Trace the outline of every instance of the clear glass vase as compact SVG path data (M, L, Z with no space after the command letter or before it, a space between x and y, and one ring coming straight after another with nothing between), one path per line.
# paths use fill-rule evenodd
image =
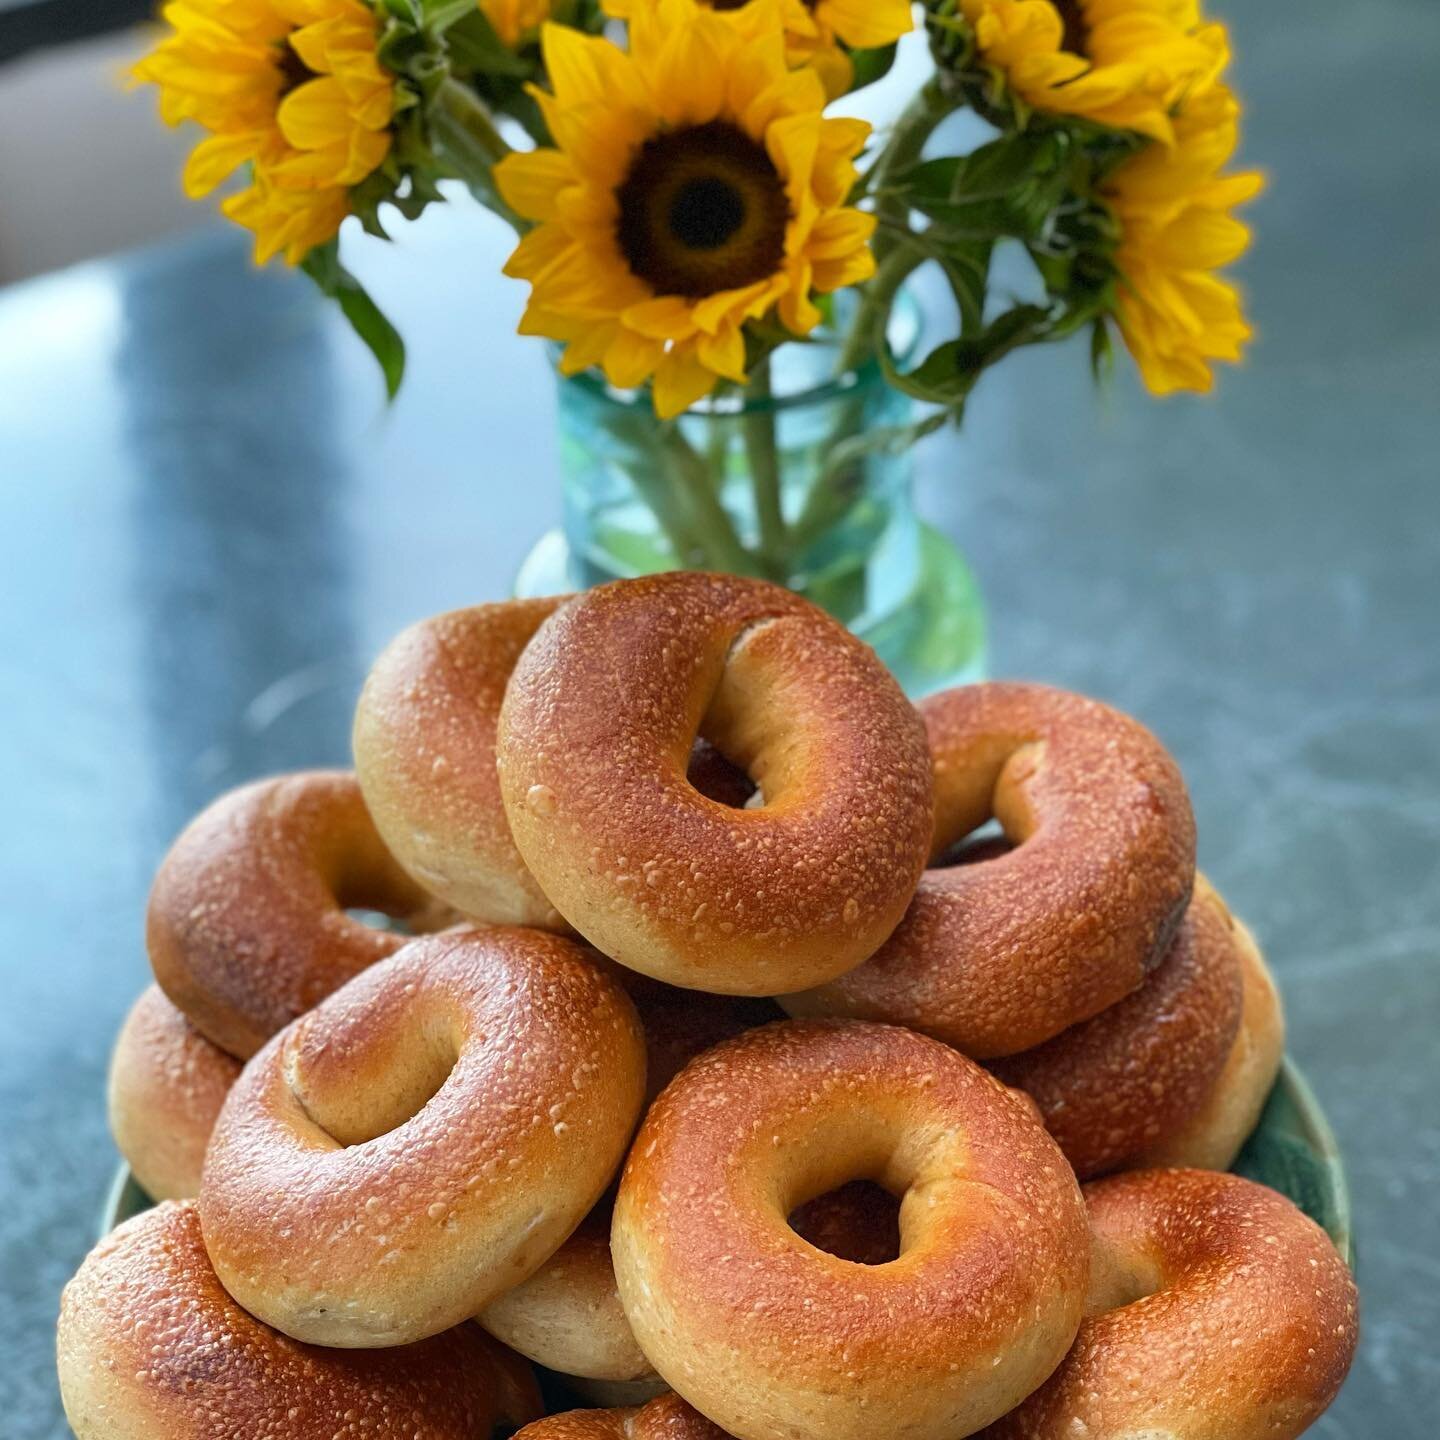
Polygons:
M952 542L918 518L913 501L913 402L889 386L873 361L837 377L837 344L824 333L816 342L785 345L753 372L750 387L723 389L672 423L656 419L649 395L616 391L592 373L558 380L564 527L543 538L522 567L515 590L522 596L550 594L673 569L704 569L752 575L778 581L822 606L873 647L913 698L984 676L986 621L972 572ZM917 313L901 305L890 341L902 358L919 343Z

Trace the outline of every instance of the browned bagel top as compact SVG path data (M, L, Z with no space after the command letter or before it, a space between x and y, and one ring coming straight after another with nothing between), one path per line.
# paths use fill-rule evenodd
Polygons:
M59 1332L59 1362L66 1410L81 1440L238 1440L241 1436L299 1440L480 1440L502 1415L518 1424L540 1412L539 1397L526 1366L469 1324L404 1349L356 1352L301 1345L256 1321L229 1297L209 1264L193 1203L164 1203L123 1226L94 1250L64 1292Z
M205 1149L223 1103L241 1070L240 1062L204 1038L154 984L143 992L127 1016L112 1056L108 1082L108 1109L113 1136L140 1186L154 1199L193 1199L198 1193Z
M1026 1101L954 1051L917 1033L860 1021L782 1022L748 1032L694 1059L653 1105L630 1151L617 1199L612 1245L622 1302L643 1351L674 1390L731 1433L762 1440L788 1435L860 1439L877 1413L918 1435L964 1434L1011 1408L1059 1362L1080 1320L1089 1245L1075 1177ZM856 1263L807 1242L790 1223L796 1208L858 1177L900 1196L900 1254L887 1264Z
M666 1394L638 1408L574 1411L552 1416L529 1425L517 1435L516 1440L728 1440L727 1434L674 1394Z
M1181 1434L1188 1440L1293 1440L1325 1410L1347 1373L1357 1340L1357 1296L1351 1276L1323 1231L1278 1193L1239 1177L1195 1170L1136 1171L1093 1183L1085 1191L1094 1239L1088 1314L1074 1347L1055 1375L1019 1408L983 1433L987 1440L1068 1440L1073 1435Z
M873 654L819 610L778 587L733 577L674 574L600 587L566 604L542 627L516 667L502 710L498 746L501 787L517 845L546 891L575 927L621 963L675 983L728 993L767 994L799 974L834 973L861 960L894 926L918 879L929 838L929 760L919 719ZM706 798L685 778L696 735L704 735L760 786L765 804L738 810Z
M159 869L149 900L146 941L157 980L173 1002L209 1040L240 1058L248 1058L271 1036L366 967L394 952L407 937L372 927L346 913L352 907L426 923L439 918L433 901L389 855L375 828L352 773L315 771L258 781L220 797L182 832Z
M1038 1103L1047 1126L1082 1180L1132 1162L1168 1135L1199 1109L1224 1067L1239 1028L1243 1002L1242 962L1235 923L1220 897L1202 877L1166 958L1137 991L1098 1015L1067 1030L1032 1051L990 1062L990 1069L1006 1083L1024 1090Z
M1028 1050L1132 993L1164 955L1191 894L1195 861L1195 827L1187 792L1176 765L1157 739L1137 721L1101 703L1042 685L996 682L953 689L921 702L935 773L934 861L991 817L999 820L1013 848L980 861L927 870L903 922L875 956L839 979L803 995L783 997L794 1014L845 1014L915 1027L981 1059Z
M486 604L439 615L411 626L388 645L370 672L357 708L353 739L357 772L382 836L422 885L466 914L489 922L565 926L530 874L513 843L501 799L495 761L496 730L504 692L514 666L537 629L562 602L562 597Z
M643 1041L632 1004L583 946L545 932L495 927L426 936L365 973L281 1034L246 1069L222 1111L207 1157L200 1201L207 1245L217 1271L242 1303L277 1327L320 1344L395 1345L471 1315L540 1265L596 1202L623 1154L644 1097Z

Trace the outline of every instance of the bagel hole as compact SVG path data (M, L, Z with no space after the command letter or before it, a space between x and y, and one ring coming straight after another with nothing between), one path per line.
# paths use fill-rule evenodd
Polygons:
M289 1068L290 1089L311 1120L344 1149L367 1144L403 1127L421 1113L444 1087L460 1059L454 1034L444 1018L426 1017L375 1040L369 1054L349 1054L339 1069L326 1062L328 1057L318 1056L307 1064L301 1054L293 1054Z
M1006 835L998 820L992 817L978 828L961 837L930 862L929 869L949 869L979 864L1002 857L1015 849L1016 845Z
M345 913L348 917L372 929L404 936L412 936L421 933L414 928L408 917L390 915L383 911L358 906L345 908Z
M900 1199L875 1181L862 1179L848 1182L798 1206L787 1219L792 1230L815 1248L849 1262L867 1265L884 1265L897 1259L901 1251Z
M763 794L755 781L742 767L731 760L716 746L704 738L697 738L692 749L687 776L690 785L707 799L730 809L754 809L763 807Z
M1156 1262L1133 1245L1119 1246L1094 1234L1091 1249L1091 1272L1085 1307L1087 1316L1093 1316L1124 1308L1149 1298L1164 1289L1164 1279Z

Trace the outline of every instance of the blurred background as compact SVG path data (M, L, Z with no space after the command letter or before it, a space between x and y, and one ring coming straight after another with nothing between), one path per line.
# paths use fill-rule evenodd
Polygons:
M107 1051L126 1007L145 982L142 909L153 867L185 820L223 788L263 772L346 760L349 712L368 663L390 634L420 615L506 594L523 555L559 512L553 388L540 347L512 336L523 294L499 275L507 233L472 205L438 208L388 247L361 239L346 254L410 342L411 372L400 401L386 409L371 359L301 278L248 267L246 237L180 196L177 176L190 139L156 123L154 94L127 92L121 72L145 45L146 4L123 0L0 0L0 714L0 786L8 819L0 834L0 1431L13 1440L64 1436L50 1359L57 1292L89 1246L114 1164L101 1101ZM1143 397L1128 368L1097 398L1081 346L1027 351L982 382L962 436L933 440L919 454L922 510L966 551L990 604L993 670L1090 691L1137 713L1171 745L1189 777L1200 823L1202 864L1265 943L1289 999L1292 1046L1337 1128L1355 1194L1365 1340L1348 1388L1314 1433L1328 1440L1432 1440L1440 1408L1440 807L1440 266L1440 8L1430 0L1368 0L1364 6L1223 2L1208 7L1231 26L1247 116L1243 160L1270 172L1270 190L1247 214L1258 240L1239 270L1260 335L1247 367L1222 376L1217 397L1157 404Z

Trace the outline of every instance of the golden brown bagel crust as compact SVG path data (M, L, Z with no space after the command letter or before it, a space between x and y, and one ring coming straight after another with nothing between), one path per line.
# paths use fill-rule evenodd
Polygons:
M520 1424L542 1412L529 1368L470 1324L401 1350L363 1352L330 1350L299 1344L260 1324L229 1297L207 1261L194 1204L167 1203L128 1222L94 1249L63 1294L58 1334L59 1377L66 1414L78 1440L378 1440L481 1440L501 1417Z
M1139 990L1095 1017L1069 1029L1034 1050L990 1063L993 1074L1034 1097L1051 1132L1082 1181L1133 1162L1148 1148L1179 1129L1203 1105L1221 1073L1238 1032L1243 1001L1242 968L1236 926L1222 900L1202 877L1167 957Z
M1323 1231L1278 1193L1239 1177L1189 1169L1130 1172L1085 1187L1095 1244L1087 1319L1073 1348L1054 1376L1013 1413L983 1432L985 1440L1133 1440L1154 1435L1183 1440L1291 1440L1306 1430L1330 1404L1349 1369L1357 1339L1357 1296L1351 1276Z
M935 860L993 815L1017 848L994 859L927 871L903 921L879 954L836 981L781 1001L793 1015L837 1014L887 1021L919 1029L979 1059L1027 1051L1117 1002L1138 988L1165 953L1190 897L1195 866L1195 827L1187 793L1176 765L1157 739L1135 720L1093 700L1038 684L991 683L950 690L920 703L935 763Z
M503 1294L479 1316L481 1323L498 1339L535 1362L568 1377L616 1382L655 1381L654 1371L637 1345L621 1305L609 1249L613 1196L601 1202L557 1252L528 1279ZM608 968L635 1003L644 1031L647 1060L647 1106L691 1059L720 1041L784 1016L772 1001L684 991L615 965Z
M627 1160L617 1200L612 1246L622 1299L641 1348L673 1389L723 1428L744 1440L870 1440L902 1434L921 1440L965 1435L1011 1408L1055 1367L1071 1342L1080 1318L1089 1257L1084 1211L1074 1176L1028 1104L973 1063L933 1040L898 1028L848 1021L780 1022L722 1044L691 1063L652 1107ZM901 1195L902 1254L890 1265L862 1266L819 1251L787 1223L793 1209L853 1178L868 1178Z
M563 597L482 605L427 619L402 632L383 652L368 677L357 708L353 737L356 769L376 825L391 851L421 885L465 914L486 921L562 930L567 928L526 867L514 845L501 801L495 759L496 726L505 688L517 660L541 623L562 603Z
M1223 1171L1230 1169L1259 1120L1284 1059L1285 1029L1280 993L1250 930L1239 920L1234 921L1243 979L1243 1005L1240 1027L1220 1075L1200 1108L1154 1147L1135 1161L1135 1168L1185 1167Z
M675 984L719 993L762 995L831 979L872 953L899 921L923 867L930 833L930 763L919 718L873 653L816 608L776 586L732 577L677 573L603 586L567 603L541 628L515 669L501 712L498 749L501 788L516 844L543 888L574 927L621 964ZM738 810L705 798L685 778L696 734L703 734L761 787L764 807Z
M246 1069L222 1111L206 1160L200 1203L207 1247L221 1280L242 1305L274 1327L309 1342L357 1348L404 1344L467 1319L541 1266L593 1206L619 1164L641 1108L644 1083L643 1041L633 1007L618 985L575 942L534 930L484 928L421 939L361 976L280 1035Z
M347 772L317 771L263 780L223 795L188 826L162 863L150 895L146 940L155 976L168 997L207 1038L233 1055L247 1059L271 1036L365 968L400 948L406 937L371 927L345 914L348 907L369 909L428 925L439 917L434 901L409 878L385 848L366 809L356 778Z
M621 1382L654 1381L654 1370L640 1350L620 1303L610 1251L611 1203L602 1200L559 1249L532 1276L494 1301L478 1318L487 1330L508 1346L549 1369L570 1377Z
M527 1426L514 1440L728 1440L726 1433L702 1416L678 1396L668 1393L640 1407L576 1411L551 1416Z
M190 1199L198 1194L205 1150L221 1107L241 1068L241 1063L204 1038L154 984L144 991L129 1013L118 1038L109 1068L108 1105L111 1133L140 1187L155 1200Z

